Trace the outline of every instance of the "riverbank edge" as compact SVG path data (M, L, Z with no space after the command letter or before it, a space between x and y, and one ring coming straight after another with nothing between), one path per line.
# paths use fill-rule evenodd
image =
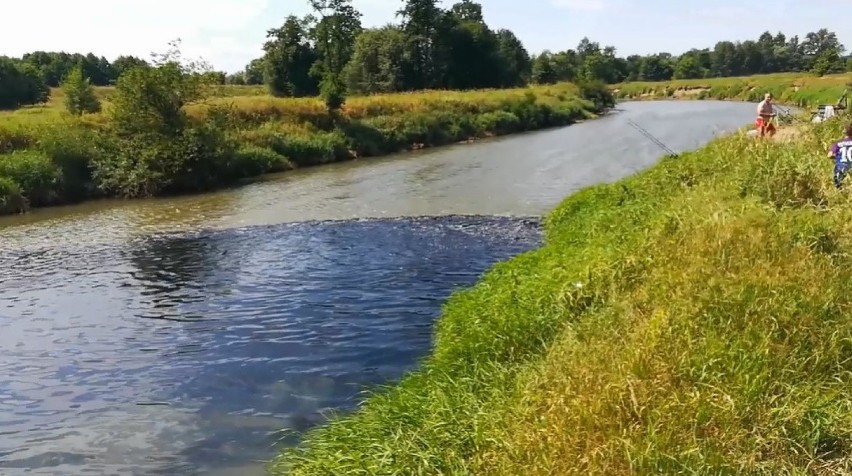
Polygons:
M419 367L405 375L399 382L375 390L356 411L333 416L328 422L308 432L297 447L284 449L269 465L269 473L301 475L332 474L371 475L399 471L470 474L470 459L490 444L487 429L491 412L497 420L518 389L516 378L540 361L568 322L575 322L606 298L606 289L621 279L643 271L642 264L619 262L640 247L640 241L619 235L617 221L625 221L634 228L655 227L654 206L675 200L698 179L696 172L682 169L697 168L706 174L717 162L730 161L730 156L720 157L726 147L785 147L785 144L744 139L745 128L718 138L675 159L667 157L654 166L611 184L591 185L567 197L545 217L544 245L492 266L473 285L450 296L436 322L433 349ZM624 219L631 211L621 208L641 195L648 200L643 207L644 218ZM663 184L663 193L636 189L650 177ZM561 312L543 318L541 301L562 306ZM433 429L445 426L454 428L451 433ZM783 186L787 177L780 177L775 186ZM799 128L826 127L800 123Z
M646 92L638 95L632 94L627 94L619 97L619 102L640 102L663 101L705 101L752 102L756 104L764 97L762 92L760 99L753 99L753 93L730 96L725 95L713 96L710 88L702 87L687 87L668 91L665 87L661 90L656 90L652 92ZM816 106L808 103L786 101L782 100L777 100L773 102L779 106L793 108L808 108ZM806 110L799 110L800 115L811 114ZM619 94L618 89L613 92Z
M637 82L616 84L609 86L611 93L619 100L640 101L663 100L711 100L757 102L761 101L767 92L772 94L776 103L783 106L807 109L816 107L823 104L834 104L852 84L852 75L844 74L821 77L805 75L776 74L741 77L680 80L654 82Z
M449 100L446 111L429 109L361 119L342 118L330 122L324 117L314 118L314 133L284 134L267 127L270 121L236 133L236 157L227 160L236 163L230 166L241 174L212 187L174 193L158 193L157 197L183 196L241 187L271 174L347 161L377 158L448 146L469 144L489 139L570 126L604 116L612 112L614 101L610 104L598 97L587 99L580 96L573 84L567 83L549 87L534 87L491 92L501 101L495 106L459 103L457 98ZM110 194L96 194L79 199L65 200L58 198L68 175L61 167L70 162L77 168L88 160L76 150L66 154L54 142L48 155L38 152L32 157L26 157L21 167L0 163L0 215L24 213L30 210L77 204L102 199L124 199ZM15 147L15 142L34 143L37 139L16 137L13 133L1 158L28 152L26 147ZM40 201L33 203L26 192L27 184ZM80 139L66 144L68 149L81 149ZM92 183L77 184L72 188L93 190ZM16 174L22 178L13 184L8 179ZM0 130L0 146L4 146L3 130ZM96 149L105 148L96 144L88 147ZM73 176L86 175L75 170ZM48 143L57 141L49 136ZM74 155L70 161L64 155ZM48 127L59 128L56 123Z

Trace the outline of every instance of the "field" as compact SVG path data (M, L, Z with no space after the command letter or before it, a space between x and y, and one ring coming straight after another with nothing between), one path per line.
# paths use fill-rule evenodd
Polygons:
M847 88L852 89L852 74L829 75L821 77L810 75L786 73L744 77L679 80L664 82L636 82L614 85L612 89L618 98L634 100L653 99L736 99L748 101L761 101L765 92L771 92L778 102L793 106L812 107L821 104L835 104Z
M0 126L47 123L71 119L65 111L64 100L64 94L61 88L51 88L50 98L46 104L26 107L12 111L0 111ZM211 94L214 98L245 97L267 96L266 88L259 86L228 86L216 86L212 88ZM108 105L115 87L94 87L95 93L99 100ZM87 119L96 122L105 120L105 118L96 115Z
M185 108L196 129L176 142L129 144L112 133L109 122L111 88L98 88L96 92L103 103L104 112L75 117L64 111L62 90L54 90L49 104L0 113L0 213L16 213L31 207L68 203L101 196L135 197L204 191L265 173L385 154L503 134L565 125L593 117L607 107L585 98L574 84L501 90L455 91L434 91L349 98L340 114L332 116L319 98L287 99L269 97L261 87L215 87L208 98Z
M590 187L568 198L547 217L545 246L494 266L474 287L452 295L438 320L432 356L395 386L376 392L356 413L339 417L309 433L300 447L285 451L271 466L272 473L302 475L468 474L472 475L705 474L815 475L848 474L852 468L852 358L852 202L849 190L835 190L831 181L832 163L825 158L825 146L841 134L842 121L799 125L801 133L790 142L756 141L740 134L716 140L703 149L663 161L654 168L615 183ZM834 89L800 92L818 102L834 102Z

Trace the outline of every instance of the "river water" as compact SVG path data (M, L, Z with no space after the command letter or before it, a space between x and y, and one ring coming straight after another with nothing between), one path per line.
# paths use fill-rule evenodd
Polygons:
M102 202L43 210L23 216L0 218L0 473L6 474L259 474L277 446L295 443L300 432L322 422L326 410L354 408L363 389L397 379L429 351L432 323L450 292L474 282L491 264L539 245L537 218L578 188L623 177L656 163L663 151L626 123L630 118L676 151L696 148L715 136L751 122L755 106L733 102L668 102L623 103L614 115L570 127L378 159L363 160L271 176L250 185L200 196L125 202Z

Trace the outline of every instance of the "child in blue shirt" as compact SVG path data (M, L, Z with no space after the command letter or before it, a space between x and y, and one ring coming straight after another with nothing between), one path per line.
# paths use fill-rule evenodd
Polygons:
M852 125L846 126L846 137L832 144L828 152L828 158L835 160L834 179L834 184L839 189L844 178L852 167Z

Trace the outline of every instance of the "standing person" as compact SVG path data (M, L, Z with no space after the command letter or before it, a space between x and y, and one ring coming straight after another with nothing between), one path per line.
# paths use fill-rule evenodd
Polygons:
M832 144L828 152L828 158L835 161L834 178L834 183L836 188L840 189L843 180L852 166L852 123L846 127L845 134L847 135L842 139Z
M759 129L759 133L760 137L764 137L766 133L769 133L770 137L774 135L776 131L774 124L772 124L772 118L776 115L773 110L772 97L771 93L766 93L763 101L760 102L757 107L757 113L758 117L756 123Z

